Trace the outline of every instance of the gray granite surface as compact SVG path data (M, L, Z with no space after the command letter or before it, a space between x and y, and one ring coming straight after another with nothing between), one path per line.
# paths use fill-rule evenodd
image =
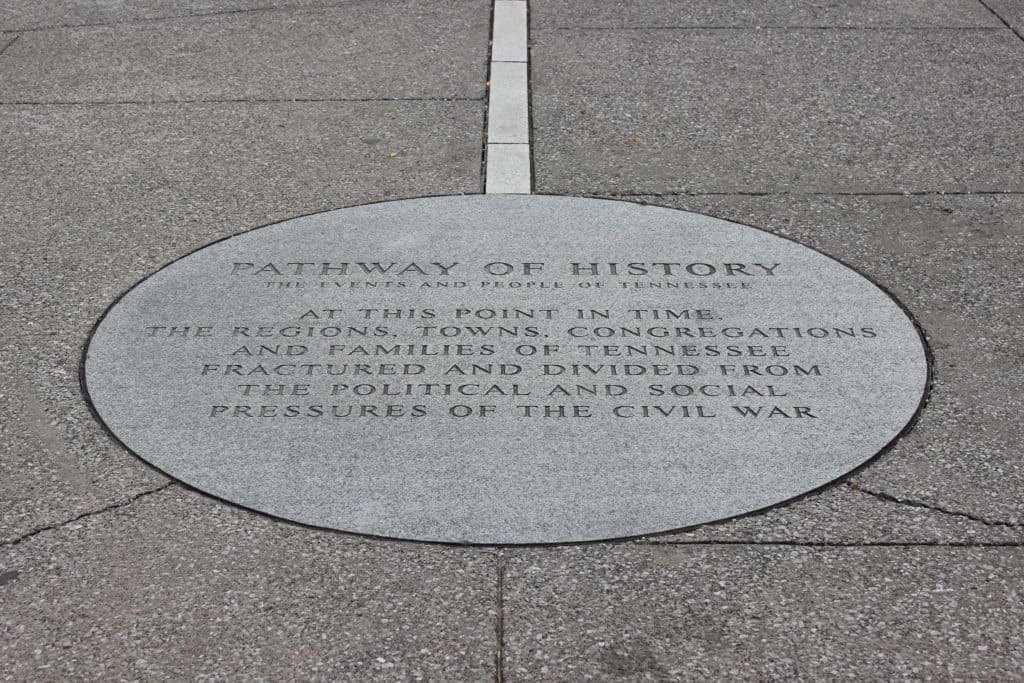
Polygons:
M82 520L5 549L0 579L5 613L0 618L0 659L6 680L149 680L252 679L255 674L267 680L490 680L493 669L493 641L497 616L496 559L480 550L353 542L343 536L280 524L174 487L97 518Z
M829 483L870 459L894 440L915 416L927 384L926 350L911 320L895 301L862 276L818 252L746 226L629 202L544 196L435 198L376 204L294 219L216 243L169 265L131 290L103 317L86 352L84 382L98 415L124 444L169 475L229 501L307 524L388 537L468 543L547 543L633 536L685 527L766 507Z

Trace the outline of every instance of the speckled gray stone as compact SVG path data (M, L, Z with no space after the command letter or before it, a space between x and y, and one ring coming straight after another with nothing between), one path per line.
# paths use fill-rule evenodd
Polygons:
M817 252L749 227L656 207L573 197L476 197L421 199L364 206L287 221L211 245L165 268L129 292L102 320L89 346L85 366L86 388L101 418L128 447L166 472L211 494L287 519L360 533L449 542L534 543L588 540L666 531L762 508L828 483L869 459L899 434L919 408L927 376L924 348L906 313L870 281ZM395 263L387 275L369 275L374 263Z

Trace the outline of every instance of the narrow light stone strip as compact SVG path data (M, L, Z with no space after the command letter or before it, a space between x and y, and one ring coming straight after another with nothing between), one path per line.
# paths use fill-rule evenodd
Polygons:
M494 26L491 62L526 62L528 58L527 53L527 10L525 0L496 0L494 10Z
M495 0L490 70L490 81L486 154L486 194L529 194L531 190L530 147L529 140L527 17L527 0Z
M527 64L523 62L493 62L491 66L491 82L489 102L488 133L488 143L495 144L520 143L529 144L527 72Z
M529 144L487 144L487 167L486 194L531 194L530 159Z

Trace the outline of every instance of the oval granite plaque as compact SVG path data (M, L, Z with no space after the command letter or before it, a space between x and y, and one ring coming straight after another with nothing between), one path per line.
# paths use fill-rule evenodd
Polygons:
M761 509L822 486L866 462L900 435L918 411L929 375L922 339L901 306L866 278L821 253L753 228L700 215L631 203L566 197L493 195L429 198L368 205L312 215L257 229L204 247L146 278L112 306L98 325L85 355L85 386L99 416L129 449L170 475L229 502L306 524L386 537L465 543L548 543L625 537L676 529Z

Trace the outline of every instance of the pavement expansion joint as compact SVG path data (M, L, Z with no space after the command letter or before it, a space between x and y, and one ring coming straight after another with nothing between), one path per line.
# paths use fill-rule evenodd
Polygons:
M20 535L0 542L0 547L9 547L17 545L44 532L56 530L78 521L98 516L111 511L127 507L141 499L163 491L178 483L174 481L169 481L157 487L140 492L122 500L117 501L98 509L82 513L63 521L38 527Z
M496 581L495 602L494 612L495 616L495 630L494 679L496 683L504 683L504 669L505 655L504 650L505 638L504 613L505 591L505 579L507 568L505 549L499 548L483 550L482 554L492 556L495 560Z
M873 491L854 484L847 484L850 490L866 494L885 501L912 507L925 509L978 522L990 527L1005 528L1019 528L1023 525L1018 522L997 520L993 520L966 512L951 510L932 504L905 498L901 498L884 493Z

